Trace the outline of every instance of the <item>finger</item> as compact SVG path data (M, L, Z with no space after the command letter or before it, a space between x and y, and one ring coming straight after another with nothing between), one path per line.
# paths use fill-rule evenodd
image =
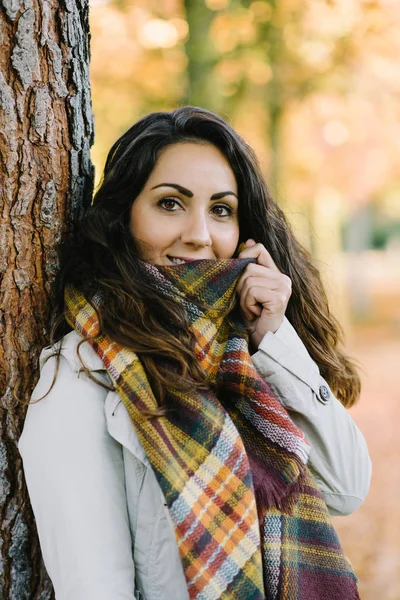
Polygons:
M280 313L285 311L291 295L291 287L284 285L277 288L265 287L265 280L252 280L249 285L246 284L242 290L241 295L241 301L245 311L255 314L257 312L251 308L256 304L260 307L264 308L269 312L276 312Z
M240 298L240 306L245 316L249 321L253 321L255 318L260 316L262 312L262 306L254 299L249 290L246 294L242 294Z
M273 289L278 289L281 285L285 287L285 281L286 277L282 273L253 263L248 265L236 285L236 291L240 294L246 283L255 282L260 285L264 285Z
M269 268L274 270L278 270L278 269L273 260L272 257L263 244L257 243L251 247L247 247L239 254L239 258L253 258L257 259L258 264Z
M246 298L251 287L251 281L249 282L245 283L245 287L241 288L240 292L238 292L239 296L239 303L242 310L246 318L253 320L255 316L258 316L258 314L261 314L262 308L260 305L259 310L251 309L246 302Z
M243 288L241 294L241 299L243 296L245 303L250 294L254 301L252 304L257 303L261 306L265 303L269 301L272 293L278 293L283 295L282 290L278 288L273 288L265 286L264 282L251 281L250 283Z
M246 290L242 295L240 300L240 304L243 311L246 316L251 320L261 315L264 306L260 303L258 298L261 296L266 304L270 301L271 295L270 297L271 291L265 293L265 290L263 291L256 287L252 286Z
M253 269L249 270L247 274L243 276L243 280L241 281L240 294L243 289L249 285L254 285L258 287L280 292L289 298L292 292L292 281L288 276L278 271L273 271L265 267L254 265L252 265ZM258 269L254 268L258 266Z
M258 304L261 308L269 303L280 293L279 290L267 288L261 284L262 285L257 285L256 281L251 284L243 290L244 303L248 308L250 310L252 306Z
M256 243L256 241L255 240L250 238L245 242L241 242L238 248L238 255L248 247L254 246Z

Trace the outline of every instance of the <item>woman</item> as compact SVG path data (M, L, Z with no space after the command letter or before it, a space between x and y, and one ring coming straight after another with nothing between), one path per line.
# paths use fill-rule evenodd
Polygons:
M41 375L28 410L19 446L45 563L59 600L162 600L225 598L252 599L357 598L356 579L331 526L328 514L350 514L364 501L369 485L371 465L364 439L345 409L359 396L359 380L351 361L339 350L340 330L330 312L318 272L294 237L280 209L270 197L253 152L230 126L217 116L199 108L183 107L171 112L151 114L139 121L114 144L107 158L103 181L83 222L62 277L58 334L41 356Z

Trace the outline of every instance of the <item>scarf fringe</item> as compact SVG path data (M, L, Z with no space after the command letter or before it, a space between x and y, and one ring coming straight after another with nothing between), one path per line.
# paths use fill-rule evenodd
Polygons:
M306 467L297 463L298 471L296 479L290 484L275 472L271 473L266 464L250 453L248 453L248 458L252 475L254 488L260 521L261 522L266 511L272 508L276 508L282 512L290 515L293 511L299 500L299 496L304 490L306 475Z

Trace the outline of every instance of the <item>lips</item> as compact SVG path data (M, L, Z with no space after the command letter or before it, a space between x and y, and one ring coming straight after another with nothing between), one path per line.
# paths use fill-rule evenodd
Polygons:
M178 257L174 257L167 255L167 257L172 264L184 264L188 262L192 262L195 260L199 260L194 258Z

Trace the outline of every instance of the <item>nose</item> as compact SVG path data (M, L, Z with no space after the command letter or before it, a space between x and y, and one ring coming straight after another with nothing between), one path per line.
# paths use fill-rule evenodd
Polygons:
M185 244L199 247L212 246L212 240L206 215L199 212L197 212L189 216L184 225L183 231L181 235L181 241Z

